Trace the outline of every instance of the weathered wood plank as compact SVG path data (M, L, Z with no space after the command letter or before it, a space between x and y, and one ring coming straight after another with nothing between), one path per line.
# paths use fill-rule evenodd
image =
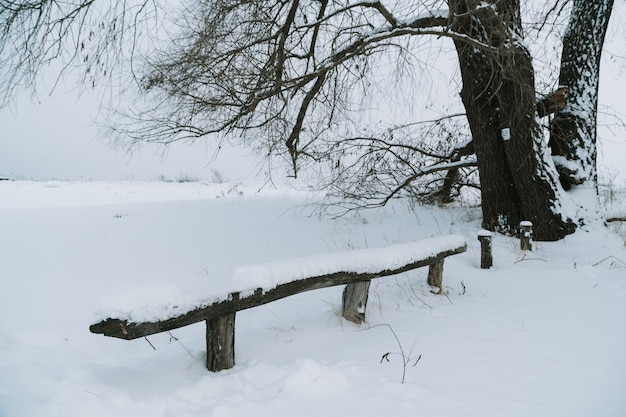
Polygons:
M430 263L427 280L428 285L438 288L440 293L443 293L443 266L444 262L443 259L439 261L431 264Z
M206 320L206 344L207 350L206 365L208 370L215 372L232 368L235 364L235 318L236 314L233 313L226 316L213 318Z
M485 230L481 230L478 235L478 239L481 245L481 269L488 269L493 266L492 245L492 236L491 232Z
M342 295L342 316L347 320L357 324L363 323L365 319L365 312L367 304L369 289L371 281L362 281L364 282L349 283L344 289Z
M123 319L110 318L90 326L90 332L130 340L178 328L219 317L224 317L239 311L269 303L296 294L317 289L371 280L377 278L393 275L440 262L448 256L464 252L467 248L466 243L442 252L434 256L416 261L407 265L394 269L366 273L338 272L326 275L307 278L279 285L265 291L260 288L254 291L250 291L239 299L234 299L233 297L200 307L176 317L160 321L152 322L133 323Z

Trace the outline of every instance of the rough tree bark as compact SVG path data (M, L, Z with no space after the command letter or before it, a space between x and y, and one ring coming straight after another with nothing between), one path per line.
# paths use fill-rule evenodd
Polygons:
M554 160L560 175L561 182L566 189L575 184L581 184L587 181L596 182L597 178L596 161L597 153L596 142L599 71L604 40L613 6L614 0L574 0L568 28L564 34L559 84L569 88L566 105L555 117L551 125L551 134L550 143Z
M531 221L535 226L535 237L539 240L557 240L574 231L576 225L562 213L563 190L558 184L557 174L546 158L546 152L542 145L542 135L537 123L533 67L530 54L523 44L519 6L519 1L450 0L450 27L454 30L480 40L494 48L486 52L456 39L455 41L463 83L461 97L465 107L476 153L481 186L483 227L492 231L515 233L514 228L523 220Z

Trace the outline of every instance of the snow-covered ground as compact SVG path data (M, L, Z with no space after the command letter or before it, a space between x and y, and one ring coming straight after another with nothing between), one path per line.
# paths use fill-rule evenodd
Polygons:
M325 416L508 416L593 417L626 415L626 254L623 240L599 225L555 243L534 243L534 252L522 253L516 239L495 235L493 269L480 270L479 213L475 208L409 210L400 204L332 220L313 216L304 194L243 184L103 182L0 182L0 417ZM443 271L447 296L435 295L425 283L427 268L373 281L365 325L356 326L340 318L341 287L300 294L237 314L236 367L214 374L205 369L205 332L203 323L129 342L91 334L87 328L116 303L157 308L175 299L199 299L227 284L238 267L300 256L398 244L451 233L465 236L469 251L448 258Z

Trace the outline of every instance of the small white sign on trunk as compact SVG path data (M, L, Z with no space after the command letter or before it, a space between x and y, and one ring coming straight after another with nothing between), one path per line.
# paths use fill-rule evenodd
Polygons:
M511 137L510 132L510 128L503 128L501 131L501 135L504 141L506 141L510 140Z

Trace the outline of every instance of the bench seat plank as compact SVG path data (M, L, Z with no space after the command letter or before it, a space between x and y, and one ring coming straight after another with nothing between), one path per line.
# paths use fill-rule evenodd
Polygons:
M415 255L408 263L398 266L376 270L370 267L367 272L360 272L339 270L317 276L301 278L290 282L285 282L268 289L258 288L254 290L230 294L227 298L204 305L174 317L152 322L135 323L123 318L109 318L90 326L90 331L97 334L129 340L171 330L199 322L235 314L235 312L269 303L296 294L317 289L366 281L373 279L402 273L417 268L442 262L448 256L464 252L467 248L464 238L460 236L451 235L421 240L414 245ZM380 249L362 249L358 250L360 257L369 257L376 258L387 253L393 253L393 246ZM308 257L302 257L303 262L318 258ZM406 249L407 245L397 245ZM250 272L254 270L254 266L249 268Z

